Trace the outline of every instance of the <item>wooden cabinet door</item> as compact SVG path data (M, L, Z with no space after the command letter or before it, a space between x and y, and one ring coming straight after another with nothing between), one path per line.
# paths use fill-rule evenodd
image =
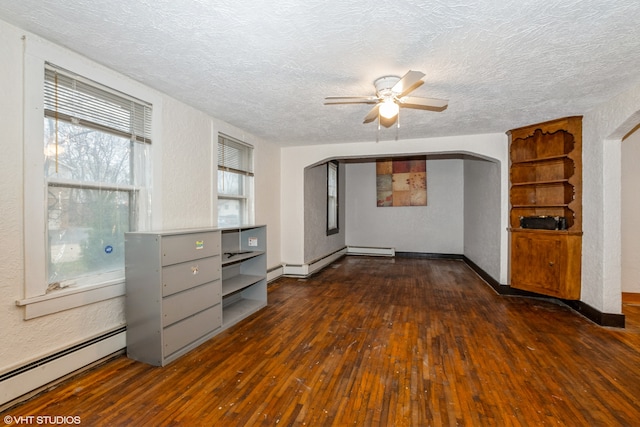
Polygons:
M572 299L576 297L573 286L568 286L567 276L568 272L568 257L567 236L537 233L512 233L512 252L511 283L512 287L537 293L561 298Z
M534 237L528 234L520 235L516 234L513 240L516 258L515 258L514 274L512 277L512 286L530 290L541 293L546 293L551 292L555 294L559 291L562 278L562 264L563 244L562 240L554 238Z

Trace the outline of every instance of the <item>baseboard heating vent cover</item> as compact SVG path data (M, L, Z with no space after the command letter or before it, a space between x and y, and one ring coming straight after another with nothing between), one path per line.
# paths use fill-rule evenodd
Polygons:
M29 363L0 375L0 412L10 406L17 400L22 400L23 395L26 399L46 386L66 376L108 356L122 350L126 347L126 328L124 326L91 339Z
M354 246L347 246L347 255L355 255L378 256L384 256L391 257L395 256L395 248L374 247Z

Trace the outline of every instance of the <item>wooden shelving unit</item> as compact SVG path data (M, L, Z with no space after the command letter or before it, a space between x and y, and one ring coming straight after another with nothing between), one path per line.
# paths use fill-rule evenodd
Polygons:
M574 116L514 129L507 133L510 139L510 221L511 243L511 287L566 299L579 299L581 278L582 194L582 117ZM553 217L564 218L565 229L548 230L521 228L522 217Z

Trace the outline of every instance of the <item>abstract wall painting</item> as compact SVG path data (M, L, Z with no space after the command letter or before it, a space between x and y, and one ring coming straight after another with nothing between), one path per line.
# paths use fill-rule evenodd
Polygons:
M377 160L376 165L377 207L412 206L427 206L426 159L416 159L406 160Z

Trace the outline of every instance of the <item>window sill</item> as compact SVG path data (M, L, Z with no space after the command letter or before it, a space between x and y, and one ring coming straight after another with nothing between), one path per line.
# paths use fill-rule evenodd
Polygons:
M326 231L326 235L328 236L336 234L338 234L340 230L338 229L340 228L334 228L330 229L327 229Z
M25 307L24 319L27 320L79 307L125 295L125 282L123 278L120 279L93 285L85 286L74 288L64 288L48 294L15 301L17 306Z

